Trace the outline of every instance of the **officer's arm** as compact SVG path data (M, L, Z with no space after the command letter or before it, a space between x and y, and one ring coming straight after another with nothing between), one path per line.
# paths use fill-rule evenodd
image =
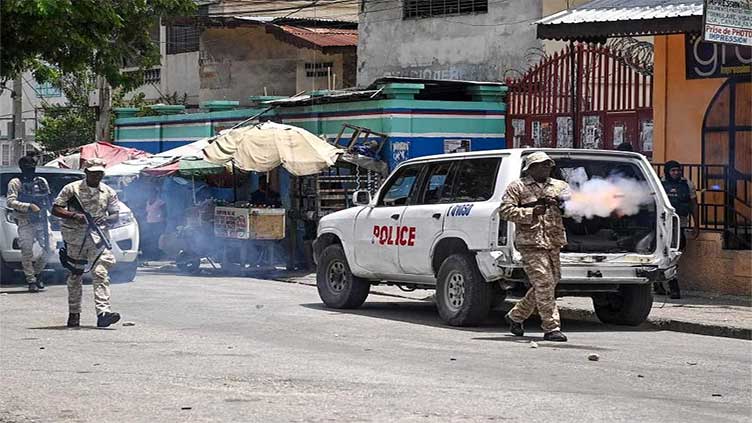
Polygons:
M110 190L110 196L108 200L107 209L107 223L111 225L112 224L116 223L119 217L119 202L117 194L114 190Z
M80 222L85 220L83 214L70 211L66 208L73 195L73 191L70 186L66 185L61 191L60 193L53 203L52 211L51 212L53 216L59 217L65 219L72 219Z
M500 215L501 219L516 223L527 224L532 224L533 218L533 207L522 207L518 206L521 202L521 188L519 183L512 183L507 188L502 200L500 211Z
M20 189L20 180L14 179L9 182L8 186L7 195L7 206L17 211L25 213L28 212L31 205L30 203L22 202L18 200L18 197Z

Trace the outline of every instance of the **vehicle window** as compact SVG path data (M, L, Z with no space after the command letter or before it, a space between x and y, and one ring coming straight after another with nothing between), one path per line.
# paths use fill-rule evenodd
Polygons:
M45 178L50 186L51 196L56 197L64 186L71 182L83 179L84 175L83 174L49 173L38 172L37 175ZM5 196L7 195L8 182L9 183L11 179L21 176L17 173L3 173L0 177L0 195Z
M414 185L419 176L423 165L413 165L401 168L393 178L388 181L381 199L378 204L380 206L394 206L405 205Z
M492 196L495 188L497 171L501 160L500 158L480 158L478 159L468 159L464 160L459 164L459 168L455 182L455 186L453 202L469 202L486 201Z
M450 173L454 161L433 163L428 169L425 185L423 191L422 200L419 200L419 204L436 204L449 203L453 200L451 194L452 188L451 180L453 180L454 172Z

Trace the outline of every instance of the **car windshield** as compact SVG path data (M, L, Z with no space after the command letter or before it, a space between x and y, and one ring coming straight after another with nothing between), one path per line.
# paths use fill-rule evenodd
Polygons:
M37 176L45 177L50 186L50 190L53 197L58 195L64 186L71 182L83 179L84 175L75 173L53 173L37 172ZM0 175L0 196L6 197L7 193L8 184L11 179L21 176L17 173L4 173Z

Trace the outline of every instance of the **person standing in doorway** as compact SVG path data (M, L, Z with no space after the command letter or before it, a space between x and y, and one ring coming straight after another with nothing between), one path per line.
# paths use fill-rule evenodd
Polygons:
M50 238L48 213L50 206L50 188L46 179L36 174L36 158L26 155L19 160L18 164L21 171L20 177L11 179L8 184L7 195L7 206L14 210L14 217L18 228L19 246L21 250L22 266L29 292L37 292L45 288L44 284L40 277L46 263L47 255L50 249L49 242ZM36 241L43 250L36 263L33 259L33 246Z
M526 157L523 171L524 177L509 184L503 197L500 212L501 218L516 223L516 237L515 245L522 256L522 264L531 286L525 295L505 317L512 333L517 336L524 335L524 322L537 309L542 321L541 326L544 332L544 341L566 342L567 338L561 331L559 314L555 299L555 290L561 276L560 250L566 243L566 234L562 218L562 213L558 206L560 199L568 198L570 189L568 183L549 177L556 163L544 152L534 152Z
M92 283L97 320L97 327L107 327L119 321L120 315L111 311L110 300L110 282L108 270L116 263L112 252L101 246L101 238L89 227L85 213L90 215L105 237L109 237L108 227L117 221L119 213L119 204L116 191L101 182L104 176L105 164L103 159L94 158L87 161L84 166L85 179L67 184L54 201L52 214L63 219L61 230L65 247L61 252L61 262L66 262L71 272L67 279L69 312L67 327L79 327L82 295L82 279L85 265L92 269Z
M697 239L700 231L699 214L696 191L692 182L684 178L682 166L679 162L671 160L664 165L664 178L662 183L672 205L679 216L681 228L680 251L684 250L686 246L686 242L685 229L689 228L689 218L692 217L693 224L692 239ZM671 299L681 299L681 294L678 279L674 278L668 282L669 288L669 295ZM654 286L655 292L666 295L665 288L659 283Z
M160 255L159 240L162 233L163 233L166 220L165 215L166 203L161 199L159 187L153 187L147 200L146 205L146 216L144 252L147 259L158 260Z

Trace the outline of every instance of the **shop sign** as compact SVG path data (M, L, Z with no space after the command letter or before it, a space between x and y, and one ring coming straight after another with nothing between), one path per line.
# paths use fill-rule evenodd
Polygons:
M748 46L752 46L752 1L748 0L705 0L704 14L703 37L705 41Z
M685 35L686 79L721 78L727 78L732 77L749 79L752 74L752 47L737 46L704 42L700 36Z

